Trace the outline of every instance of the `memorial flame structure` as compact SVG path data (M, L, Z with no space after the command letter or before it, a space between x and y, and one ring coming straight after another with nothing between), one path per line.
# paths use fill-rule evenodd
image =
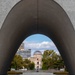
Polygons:
M63 58L67 68L69 71L70 75L75 75L75 32L72 26L72 24L66 13L62 8L62 7L57 4L57 3L52 0L23 0L21 1L12 8L12 9L7 16L0 31L0 75L6 75L7 73L7 71L14 56L17 50L24 39L29 36L33 34L34 34L38 33L43 34L47 36L52 39L55 44L57 47L59 51Z

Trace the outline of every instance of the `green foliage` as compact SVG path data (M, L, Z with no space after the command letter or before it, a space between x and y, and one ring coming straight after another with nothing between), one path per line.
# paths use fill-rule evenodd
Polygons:
M29 65L30 70L33 70L35 66L34 62L31 62Z
M29 68L29 64L32 62L30 60L26 59L23 61L23 64L24 68L30 69Z
M35 65L34 63L27 59L25 59L23 63L24 68L26 68L32 70L34 69Z
M54 51L52 50L45 50L43 54L43 58L46 58L50 56Z
M64 62L61 56L58 56L58 60L54 62L54 66L56 67L53 68L58 68L59 69L64 67Z
M47 70L48 68L48 60L44 58L42 60L43 64L42 62L42 68L43 70Z
M55 50L45 50L43 54L42 63L43 61L42 68L44 70L50 69L57 68L59 69L64 67L64 62L61 56L59 54L58 56L56 52L53 51Z
M11 68L20 69L21 69L23 65L22 66L23 62L22 57L19 55L15 55L13 60L11 64Z
M13 60L11 64L11 67L9 68L13 68L17 70L18 69L20 69L24 67L25 68L33 70L35 66L35 64L29 60L27 59L23 60L21 56L19 55L15 55Z

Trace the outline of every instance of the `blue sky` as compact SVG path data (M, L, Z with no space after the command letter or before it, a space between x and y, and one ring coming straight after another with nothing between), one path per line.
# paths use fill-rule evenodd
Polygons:
M40 34L35 34L33 35L32 35L28 37L23 41L24 43L25 50L26 49L31 49L32 51L32 56L33 54L36 50L37 50L41 51L43 54L44 50L53 50L57 52L58 53L59 53L55 45L52 41L51 39L44 35Z
M52 40L50 39L46 36L41 34L35 34L33 35L32 35L26 38L25 41L33 42L33 41L37 42L50 41Z

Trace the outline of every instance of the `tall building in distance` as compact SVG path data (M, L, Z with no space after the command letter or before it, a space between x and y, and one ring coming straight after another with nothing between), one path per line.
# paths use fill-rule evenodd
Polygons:
M24 43L22 43L19 48L18 50L24 50Z
M16 54L21 56L23 59L27 59L27 58L31 57L31 49L25 50L24 47L24 43L22 43L19 48Z

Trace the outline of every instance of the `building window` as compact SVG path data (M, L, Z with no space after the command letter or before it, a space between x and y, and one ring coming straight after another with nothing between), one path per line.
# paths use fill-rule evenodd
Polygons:
M36 63L39 65L39 62Z
M37 59L38 61L38 58Z
M39 66L37 66L37 69L39 69Z

